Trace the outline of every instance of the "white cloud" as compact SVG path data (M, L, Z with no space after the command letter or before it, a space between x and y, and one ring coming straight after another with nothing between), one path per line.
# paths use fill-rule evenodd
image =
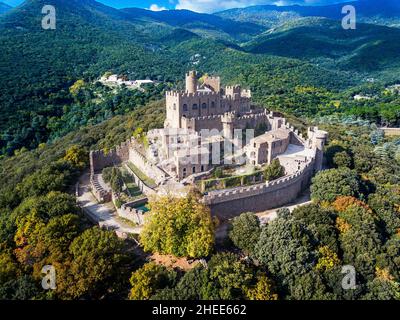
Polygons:
M341 2L350 1L348 0L178 0L176 7L176 9L187 9L192 11L209 13L214 12L225 10L233 8L240 8L257 5L264 5L268 4L283 5L299 4L308 5L320 5Z
M168 10L164 7L160 7L156 4L152 4L149 9L149 10L154 11L159 11Z

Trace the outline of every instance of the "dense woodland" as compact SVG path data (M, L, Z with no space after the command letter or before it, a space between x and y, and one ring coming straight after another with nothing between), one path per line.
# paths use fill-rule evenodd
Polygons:
M357 67L349 70L344 63L333 64L317 47L303 56L293 51L290 56L281 54L287 45L272 53L255 50L252 43L259 26L240 24L240 36L236 36L227 25L233 21L215 20L201 14L199 25L191 28L183 16L143 17L141 11L123 12L99 5L93 1L53 1L62 8L59 28L52 33L39 30L40 16L35 15L44 2L40 0L31 0L23 8L0 17L0 42L3 50L0 61L0 299L242 299L265 300L288 299L400 299L400 138L385 137L379 126L400 126L400 94L387 88L400 82L394 57L398 55L398 30L384 29L377 33L373 25L364 28L351 39L361 47L371 45L374 50L361 51L352 46L341 49L342 63L351 58ZM109 150L137 132L162 127L164 119L164 90L182 88L183 73L194 68L202 73L219 74L225 84L239 83L252 89L255 103L286 115L295 126L303 131L309 125L316 124L330 133L325 157L328 168L313 179L311 188L312 204L295 210L292 214L282 209L277 220L262 226L253 214L244 214L232 221L227 240L221 245L216 246L214 234L219 222L211 218L208 209L199 203L197 189L186 199L155 199L149 204L154 214L140 240L147 255L156 252L195 259L204 257L207 268L201 264L187 272L146 262L131 240L121 241L113 232L101 230L86 219L76 204L73 191L77 178L88 168L88 152L95 149ZM145 87L143 92L120 88L113 90L96 81L106 72L121 74L132 80L148 78L157 81L157 85ZM326 23L316 18L289 24L275 36L284 38L309 36ZM40 286L42 265L55 265L57 272L57 290L44 292ZM343 291L341 268L344 264L354 266L357 273L357 288ZM337 29L324 36L331 41L337 36ZM264 37L256 42L261 45L274 39ZM370 99L355 100L354 95L365 95Z

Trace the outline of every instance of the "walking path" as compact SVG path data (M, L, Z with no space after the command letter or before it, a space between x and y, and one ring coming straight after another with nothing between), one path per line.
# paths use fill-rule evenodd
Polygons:
M84 211L87 217L94 223L109 230L115 230L118 236L122 238L126 238L128 234L139 234L142 228L138 227L131 227L127 224L120 220L116 214L115 209L111 203L99 204L93 195L90 190L90 181L89 174L87 173L80 177L79 182L77 189L77 200L78 204Z

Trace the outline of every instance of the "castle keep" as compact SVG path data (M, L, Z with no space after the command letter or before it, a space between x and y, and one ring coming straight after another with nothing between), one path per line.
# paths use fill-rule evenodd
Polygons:
M322 168L324 147L328 134L315 127L308 129L307 139L282 117L252 104L250 90L244 89L239 85L222 87L219 77L204 76L199 80L195 71L191 71L186 76L186 86L184 91L171 91L166 93L166 116L164 128L151 130L147 134L148 146L140 145L134 138L107 154L97 151L91 153L91 165L93 177L104 167L130 161L141 173L134 174L136 182L145 193L172 193L184 195L186 185L218 185L218 181L213 180L215 168L220 168L230 174L235 181L241 181L239 185L219 187L205 191L203 201L210 206L212 213L224 218L228 218L246 211L258 212L284 205L294 200L308 185L312 176ZM274 159L278 159L285 169L285 176L275 181L265 181L256 172L262 172ZM156 186L149 186L139 178L144 175L155 181ZM100 192L104 199L104 191Z

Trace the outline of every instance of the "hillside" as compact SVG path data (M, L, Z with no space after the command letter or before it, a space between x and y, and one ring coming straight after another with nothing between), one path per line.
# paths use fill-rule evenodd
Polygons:
M0 2L0 15L3 14L12 9L12 7L2 2Z
M176 10L154 11L147 10L136 8L128 8L120 10L127 14L133 21L142 22L151 21L166 24L173 27L183 28L202 36L233 41L241 41L248 40L254 36L259 34L265 30L265 27L255 24L244 22L239 22L229 19L225 19L214 15L197 13L187 10Z
M258 54L270 54L304 60L333 69L352 70L360 72L376 73L383 70L399 68L400 64L397 58L400 51L400 29L368 24L359 24L356 30L344 30L337 21L321 18L303 18L298 20L284 24L252 40L244 46L247 51Z
M2 54L0 60L0 93L2 97L0 123L1 134L4 140L0 142L0 148L14 149L24 146L31 148L48 137L48 118L61 116L65 106L74 103L69 96L68 88L78 79L82 78L88 80L97 78L108 70L119 72L130 71L130 75L133 79L150 78L165 80L174 79L183 73L182 63L168 58L163 43L165 37L170 37L175 43L180 41L176 29L158 24L135 24L123 13L90 0L55 0L51 1L29 0L23 5L0 19L0 41L2 45ZM55 4L58 9L58 22L56 30L42 30L41 25L41 16L36 14L45 4ZM185 40L196 35L187 33L181 34Z
M127 75L131 79L155 79L166 85L181 79L186 70L195 68L200 71L221 74L224 81L236 81L243 73L247 74L246 79L253 76L247 72L266 69L269 77L262 77L255 82L244 79L243 84L251 86L255 85L254 92L277 92L276 84L291 78L284 88L293 88L297 81L307 84L332 88L349 86L354 80L348 81L345 73L327 72L305 63L284 58L257 56L245 52L235 44L200 36L187 29L174 26L171 17L169 23L156 21L153 17L134 19L132 14L105 6L92 0L51 0L30 0L9 14L0 19L0 40L4 47L0 60L0 93L2 97L0 123L0 153L10 154L24 147L31 149L50 139L55 139L72 130L88 124L98 123L115 115L134 109L137 105L159 97L163 87L144 94L122 92L115 97L103 88L88 85L108 71ZM41 28L41 17L36 14L44 4L54 4L59 8L57 30L45 30ZM79 79L83 79L87 84L81 96L73 96L68 89ZM187 25L183 18L174 25ZM94 98L99 95L103 97L100 101ZM199 15L203 20L208 15ZM183 12L177 12L178 17Z
M301 6L297 5L291 6L282 6L266 5L252 6L245 8L231 9L217 13L217 15L223 18L239 21L245 21L263 25L267 27L272 28L284 23L297 20L304 17L322 17L337 20L343 19L342 9L344 5L351 5L355 6L357 14L357 18L359 22L373 23L391 26L400 26L400 2L397 0L385 0L383 6L381 0L360 0L330 5L320 6Z

